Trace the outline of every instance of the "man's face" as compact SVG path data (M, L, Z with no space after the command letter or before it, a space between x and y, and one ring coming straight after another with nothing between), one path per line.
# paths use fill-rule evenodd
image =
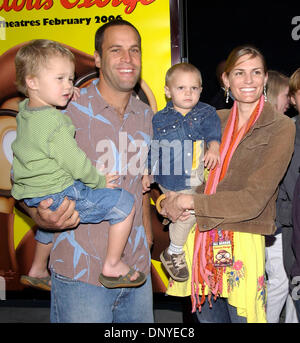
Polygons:
M95 58L96 66L100 68L100 79L105 82L106 86L114 90L122 92L130 92L139 80L141 68L141 49L138 36L134 29L126 25L114 26L108 28L105 32L102 47L102 58L96 51Z

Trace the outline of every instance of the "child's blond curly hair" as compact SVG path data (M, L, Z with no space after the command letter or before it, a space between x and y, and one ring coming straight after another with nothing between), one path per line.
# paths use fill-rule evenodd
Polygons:
M39 70L42 66L46 66L49 58L55 56L61 56L67 58L74 63L75 62L75 58L72 52L68 49L63 46L59 43L54 41L43 39L38 39L30 42L24 46L19 49L17 53L15 58L16 76L16 81L17 89L21 92L27 96L28 95L26 81L26 76L36 76Z

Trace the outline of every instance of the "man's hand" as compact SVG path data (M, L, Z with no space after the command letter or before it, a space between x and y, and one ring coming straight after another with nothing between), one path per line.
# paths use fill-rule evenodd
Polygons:
M75 209L75 202L65 198L62 203L56 211L51 211L49 208L54 200L48 199L42 201L37 208L33 207L27 207L22 201L20 204L31 217L39 227L55 231L60 231L62 230L75 228L80 222L79 214Z
M145 229L146 237L150 251L153 244L153 234L151 217L150 198L150 193L146 193L143 195L142 202L142 211L143 225Z

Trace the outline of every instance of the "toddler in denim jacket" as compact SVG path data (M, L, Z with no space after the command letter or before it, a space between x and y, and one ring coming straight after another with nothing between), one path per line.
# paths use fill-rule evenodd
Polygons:
M148 168L145 174L150 170L163 193L174 191L189 194L194 194L196 190L204 181L204 167L211 170L220 162L219 147L221 139L221 127L220 120L214 107L199 101L202 88L202 80L200 71L194 66L188 63L180 63L171 67L166 73L165 94L171 100L164 109L156 113L152 120L153 128L153 138L148 158ZM186 281L189 276L183 248L190 230L196 222L195 216L191 215L187 220L171 223L169 227L170 239L170 246L160 254L160 258L164 266L172 278L177 281ZM144 175L142 180L144 193L150 189L150 175ZM208 147L204 155L204 141Z

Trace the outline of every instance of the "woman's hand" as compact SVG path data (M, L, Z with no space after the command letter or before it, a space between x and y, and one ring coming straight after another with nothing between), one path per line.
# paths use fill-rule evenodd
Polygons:
M184 221L190 216L190 212L187 210L194 209L194 201L192 195L176 193L177 192L166 192L166 197L161 203L162 210L161 208L160 214L168 218L173 222L180 220Z

